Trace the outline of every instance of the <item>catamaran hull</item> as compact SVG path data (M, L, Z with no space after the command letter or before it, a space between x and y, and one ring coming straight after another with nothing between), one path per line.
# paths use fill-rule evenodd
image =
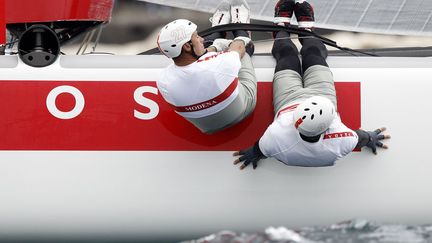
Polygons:
M351 128L374 129L386 125L393 138L387 142L390 148L376 156L368 151L355 152L337 162L334 167L320 168L289 167L273 159L261 161L257 170L248 168L241 172L233 163L232 151L252 145L272 120L271 89L274 61L270 56L260 56L253 58L259 82L258 106L254 114L241 124L222 133L210 136L201 134L168 108L155 87L155 81L162 70L169 62L165 57L156 56L63 56L53 65L43 68L30 68L13 56L0 57L0 97L2 101L0 121L0 235L13 236L27 235L52 236L134 236L144 238L202 235L225 229L249 231L262 230L269 225L294 227L329 224L352 218L363 218L384 223L427 224L432 218L432 188L430 180L431 164L427 132L432 104L428 98L432 89L432 62L426 58L378 58L330 57L329 62L337 84L339 108L342 118Z

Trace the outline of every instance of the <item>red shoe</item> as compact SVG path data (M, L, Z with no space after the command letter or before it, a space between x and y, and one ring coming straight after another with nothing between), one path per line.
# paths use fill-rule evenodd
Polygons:
M295 1L293 0L279 0L275 6L274 23L278 25L285 26L289 26L293 13L295 5Z
M314 11L312 5L307 2L303 0L299 1L297 1L295 5L294 10L297 20L299 29L300 28L306 29L308 30L312 30L314 26Z

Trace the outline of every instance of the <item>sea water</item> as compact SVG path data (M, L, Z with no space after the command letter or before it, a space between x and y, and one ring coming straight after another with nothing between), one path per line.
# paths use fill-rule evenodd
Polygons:
M395 224L380 224L364 220L359 219L355 220L351 220L327 226L317 227L307 227L296 229L291 229L284 227L269 227L262 232L252 233L243 233L228 231L224 231L186 242L195 243L253 243L276 242L299 243L432 243L432 225L416 226L410 226Z

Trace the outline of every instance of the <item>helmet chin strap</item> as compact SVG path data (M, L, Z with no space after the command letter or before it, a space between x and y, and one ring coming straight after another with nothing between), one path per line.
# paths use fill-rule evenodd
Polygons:
M301 138L305 141L310 143L314 143L319 141L322 134L316 135L318 136L309 137L304 135L300 133Z
M198 56L195 52L192 42L192 41L187 42L191 45L192 54L191 55L197 60L207 53L208 52L207 48L203 54Z

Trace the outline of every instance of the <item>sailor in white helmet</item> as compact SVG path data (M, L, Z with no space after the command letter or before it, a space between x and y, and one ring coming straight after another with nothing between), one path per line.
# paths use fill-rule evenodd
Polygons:
M352 152L354 148L369 147L376 154L377 147L388 148L380 140L390 138L390 136L380 134L385 128L378 129L372 132L360 130L353 131L343 124L337 112L337 104L335 88L332 74L326 62L327 50L323 43L319 40L314 38L299 38L302 45L301 53L302 62L300 62L298 50L291 40L288 32L280 31L275 34L275 40L272 53L277 61L273 83L273 101L275 116L273 123L268 127L264 134L252 147L234 153L234 156L240 156L233 164L243 163L239 169L243 169L250 164L256 169L259 160L269 157L273 157L288 165L309 167L332 166L336 160ZM305 1L279 0L275 8L275 23L288 26L294 11L300 28L312 30L314 21L314 13L311 5Z
M248 31L234 31L235 38L231 40L223 39L226 33L216 33L209 37L213 44L205 50L204 39L197 34L197 26L189 20L179 19L168 24L161 29L157 42L161 52L168 57L173 59L174 63L167 67L157 81L157 86L166 102L170 104L173 109L203 132L209 134L214 133L236 124L252 113L256 104L257 81L251 59L253 52L253 47ZM245 0L235 0L231 2L222 1L212 19L212 26L232 23L249 23L249 8Z

